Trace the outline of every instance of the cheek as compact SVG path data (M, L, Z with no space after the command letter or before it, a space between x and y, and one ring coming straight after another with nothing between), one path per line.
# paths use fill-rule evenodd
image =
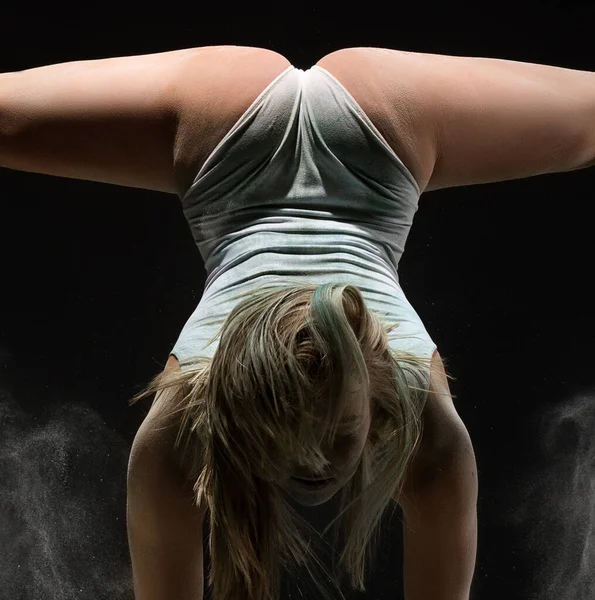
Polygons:
M355 450L359 458L361 455L363 451L367 441L368 432L367 429L364 433L363 431L362 434L357 436L356 440L354 442Z
M334 452L338 459L345 462L353 462L359 460L367 439L367 431L344 436L337 437L335 441Z

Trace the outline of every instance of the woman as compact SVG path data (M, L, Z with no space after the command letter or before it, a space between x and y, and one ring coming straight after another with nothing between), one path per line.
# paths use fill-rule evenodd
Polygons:
M494 59L456 57L371 48L353 48L335 51L304 72L270 49L217 46L138 56L61 64L0 75L0 165L9 168L176 193L208 271L203 297L180 334L164 370L132 402L156 392L154 401L134 440L129 463L127 520L136 598L142 600L202 598L203 591L202 525L209 509L212 597L227 600L278 598L280 569L313 557L299 531L287 498L315 507L341 492L340 530L346 539L341 561L351 585L363 590L366 559L382 513L395 499L404 512L405 591L407 599L469 597L477 544L477 481L475 459L469 435L454 406L442 360L425 327L399 287L398 266L422 192L580 169L595 164L595 73Z

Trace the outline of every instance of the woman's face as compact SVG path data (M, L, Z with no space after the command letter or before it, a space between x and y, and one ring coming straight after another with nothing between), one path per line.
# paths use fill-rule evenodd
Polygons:
M296 466L280 484L281 488L287 493L298 503L305 506L317 506L331 499L351 478L357 470L369 432L371 419L369 401L359 393L355 392L350 395L346 409L333 446L323 446L324 455L330 463L324 477L329 480L311 484L298 479L320 479L324 478Z

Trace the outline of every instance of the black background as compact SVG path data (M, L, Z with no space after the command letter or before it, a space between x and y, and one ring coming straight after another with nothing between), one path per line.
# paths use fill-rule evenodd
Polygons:
M133 597L125 524L126 465L131 442L148 408L148 401L129 407L126 401L163 367L179 333L203 293L204 269L175 195L0 169L0 492L0 599L128 599ZM457 408L473 439L479 470L479 547L472 599L586 600L595 598L593 512L595 501L595 410L593 356L593 169L508 182L437 191L422 196L400 269L401 284L457 380L450 384ZM330 51L349 46L375 46L421 52L499 58L595 71L592 30L595 20L595 5L558 1L494 7L420 3L411 8L398 3L327 4L323 6L272 4L148 5L127 9L91 3L70 8L13 6L5 12L0 47L0 71L6 72L65 61L147 53L197 46L230 44L267 47L283 54L296 66L305 70ZM401 530L398 512L383 525L381 552L370 569L366 595L345 591L348 598L402 598ZM297 598L308 584L301 574L286 583L285 597ZM318 526L333 510L308 514Z

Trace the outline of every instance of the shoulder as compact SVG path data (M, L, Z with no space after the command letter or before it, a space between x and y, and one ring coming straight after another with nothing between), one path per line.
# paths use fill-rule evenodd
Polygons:
M468 433L464 423L455 407L444 364L438 350L435 350L432 359L428 392L422 415L423 433L418 455L420 463L432 465L445 459L454 448L458 447L463 440L468 440Z

